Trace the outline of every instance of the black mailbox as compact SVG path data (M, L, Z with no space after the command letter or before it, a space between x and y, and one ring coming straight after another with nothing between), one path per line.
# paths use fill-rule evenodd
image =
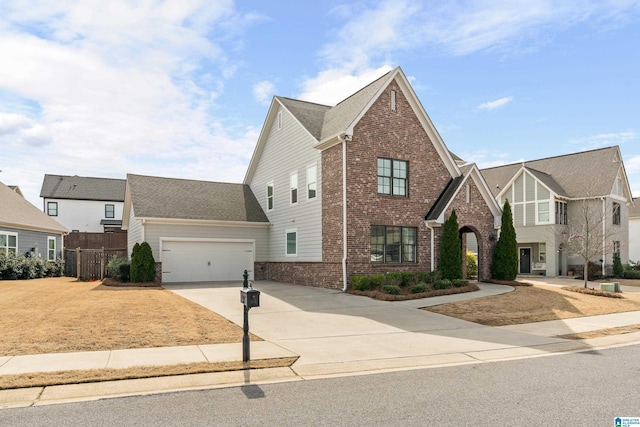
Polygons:
M256 290L252 288L242 288L241 291L241 303L245 305L247 308L260 307L260 291Z

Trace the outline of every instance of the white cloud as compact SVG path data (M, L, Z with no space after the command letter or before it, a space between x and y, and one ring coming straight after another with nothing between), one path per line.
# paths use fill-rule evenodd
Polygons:
M637 135L635 131L621 131L623 132L603 133L577 138L570 140L572 144L580 145L583 149L592 149L615 145L620 145L637 139Z
M456 154L466 162L470 164L475 163L481 169L495 167L522 161L524 159L510 159L511 154L503 152L499 152L487 150L477 150L475 151L469 151Z
M629 174L639 174L640 176L640 156L634 156L624 159L624 163L626 172Z
M219 110L217 100L238 66L228 55L243 28L255 21L256 15L239 15L232 0L209 2L205 0L141 2L88 0L81 2L35 0L27 7L19 0L0 3L0 90L0 145L5 149L0 162L3 180L31 190L39 188L44 172L123 178L127 172L191 178L237 181L242 179L256 139L252 131L236 130L227 117L216 117L213 113ZM46 163L39 163L35 159L46 159Z
M340 68L329 69L321 72L316 77L307 79L303 85L303 91L299 96L300 99L312 102L328 105L334 105L380 77L392 69L390 65L384 65L378 68L370 69L353 70L345 68L339 69Z
M510 97L504 97L496 100L483 103L477 106L478 109L485 110L494 110L494 109L502 107L513 100L513 97L509 96Z
M276 92L276 87L272 82L266 81L262 81L254 84L253 91L254 99L260 103L268 105L271 99Z

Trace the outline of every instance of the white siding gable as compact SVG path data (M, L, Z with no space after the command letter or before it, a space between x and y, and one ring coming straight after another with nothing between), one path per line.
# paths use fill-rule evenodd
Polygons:
M265 140L255 166L255 170L251 177L250 186L272 225L269 232L269 261L322 261L321 164L321 152L313 147L317 142L297 120L285 109L275 102L272 108L279 108L273 119L278 122L264 128L269 130L268 134L263 136ZM286 230L297 229L297 253L294 259L286 256ZM307 169L310 165L316 165L316 197L310 200L308 196L307 183L308 176ZM291 204L291 177L293 171L297 171L297 203ZM273 209L269 210L267 206L267 187L268 183L273 183Z

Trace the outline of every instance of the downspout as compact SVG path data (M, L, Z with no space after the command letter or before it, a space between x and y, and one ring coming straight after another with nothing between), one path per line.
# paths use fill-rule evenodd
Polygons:
M603 277L607 274L605 273L606 251L606 206L605 199L603 196L602 201L602 265L601 267L602 271L601 273Z
M343 197L342 204L343 202L343 252L342 263L343 285L342 291L346 292L348 284L347 275L347 165L346 156L347 152L346 145L347 140L351 138L347 135L344 135L342 142L342 175Z
M429 225L428 221L425 221L425 225L430 231L430 271L433 272L434 270L434 258L435 260L434 251L434 229L433 227Z

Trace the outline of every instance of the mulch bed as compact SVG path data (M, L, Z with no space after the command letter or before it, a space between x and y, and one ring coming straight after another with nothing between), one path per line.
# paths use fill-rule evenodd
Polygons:
M401 301L426 298L438 296L456 294L476 291L480 288L475 284L469 284L469 285L457 288L442 289L429 291L420 293L411 293L410 288L408 287L400 287L401 293L400 295L387 294L379 290L361 291L353 290L351 289L347 291L348 293L361 296L366 296L375 299L385 301Z

